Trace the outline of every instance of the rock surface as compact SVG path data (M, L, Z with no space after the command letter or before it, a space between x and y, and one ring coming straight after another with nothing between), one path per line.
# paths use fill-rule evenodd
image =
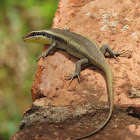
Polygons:
M99 139L104 140L106 139L123 140L127 139L134 140L140 139L140 115L140 100L139 96L140 84L140 31L139 27L140 23L140 17L139 0L113 0L95 1L89 0L85 1L81 0L68 0L70 1L61 0L53 22L53 28L68 28L72 31L83 35L95 40L100 48L103 44L107 44L115 51L126 50L130 50L131 56L119 57L120 61L118 62L111 58L107 58L107 60L111 66L114 74L114 96L115 110L112 119L106 127L99 133L89 138L94 140ZM21 129L23 129L11 137L12 140L19 139L41 139L39 140L48 139L73 139L77 137L85 135L94 130L104 121L108 113L108 104L107 106L108 98L106 88L105 77L104 73L97 68L92 66L85 69L80 73L81 81L79 84L77 79L75 78L69 87L69 81L64 81L65 76L74 72L75 67L75 63L78 59L61 50L60 50L42 59L40 59L35 79L32 86L31 92L33 101L34 101L33 105L24 115L23 121L21 123ZM45 50L47 49L48 45L45 45Z

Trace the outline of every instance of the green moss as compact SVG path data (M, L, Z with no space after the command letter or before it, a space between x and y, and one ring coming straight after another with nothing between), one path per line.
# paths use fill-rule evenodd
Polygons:
M0 28L1 26L0 35L0 122L1 126L0 131L0 138L2 137L3 140L6 140L10 138L12 134L13 134L19 130L19 124L21 120L22 113L25 108L29 107L32 103L31 95L30 90L36 71L38 64L36 63L36 59L41 53L43 49L43 45L35 44L27 44L21 41L21 37L27 33L32 30L51 28L52 21L59 2L58 0L23 0L25 1L17 0L12 1L10 0L0 0Z

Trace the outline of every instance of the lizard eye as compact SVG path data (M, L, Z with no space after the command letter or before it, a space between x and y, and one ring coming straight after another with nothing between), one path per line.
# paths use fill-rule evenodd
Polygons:
M35 34L36 33L31 33L30 36L34 36Z
M35 33L36 35L40 35L40 33L38 32Z

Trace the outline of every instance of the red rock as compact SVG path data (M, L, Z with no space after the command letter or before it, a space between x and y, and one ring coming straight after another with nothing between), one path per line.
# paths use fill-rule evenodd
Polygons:
M120 62L107 58L107 60L110 64L113 70L114 76L114 89L115 103L116 105L131 106L140 106L140 98L133 99L128 97L129 91L133 88L140 88L140 77L139 73L140 69L140 61L139 57L140 51L139 40L140 36L138 28L139 22L139 18L137 10L138 6L136 2L128 1L111 1L109 0L97 2L98 1L89 1L84 5L79 7L75 7L78 3L72 0L68 2L60 1L59 8L56 13L53 24L53 28L64 28L65 25L73 31L80 34L84 35L96 41L100 45L107 44L116 51L125 50L130 50L132 55L130 58L126 57L120 57ZM87 98L93 95L98 96L100 100L107 102L106 83L105 85L104 74L100 71L96 67L94 71L90 68L91 69L86 69L81 72L81 81L82 82L78 83L76 77L73 81L70 87L68 85L69 81L63 82L66 75L69 75L74 72L75 64L77 59L63 51L59 51L51 55L47 56L47 57L39 61L39 65L34 82L32 88L32 95L33 101L42 97L48 97L48 102L51 98L52 105L57 104L62 106L75 104L76 105L87 100L89 102ZM75 10L77 11L74 17ZM73 16L72 20L71 18L72 14ZM106 7L106 2L108 4ZM71 8L68 7L71 6Z
M140 136L140 125L136 126L137 125L130 125L129 128L130 132L138 136Z
M139 128L137 131L135 126L139 126L138 118L140 114L130 114L135 117L132 117L126 114L126 110L129 110L130 107L135 108L136 112L140 112L140 98L130 98L129 94L133 88L140 89L140 47L139 43L140 37L139 24L140 26L139 5L139 1L137 0L132 1L124 0L113 0L95 1L89 0L85 2L72 0L69 1L61 0L53 22L53 28L70 28L71 31L81 34L95 40L100 48L103 44L107 44L115 51L130 50L131 57L119 57L120 61L118 62L111 58L107 58L107 60L111 66L114 74L114 102L116 107L114 112L118 112L113 114L112 120L109 123L104 129L104 130L88 139L106 139L135 140L139 139ZM47 129L44 123L41 126L45 128L37 132L35 130L38 126L36 122L29 131L28 124L24 129L13 136L12 140L21 133L32 133L32 131L36 132L34 135L41 135L42 139L45 135L49 139L53 138L68 139L86 134L96 129L94 126L98 126L103 122L105 118L104 114L107 114L108 95L106 89L105 77L104 73L95 67L91 66L81 72L81 81L79 84L77 78L75 78L69 87L69 81L63 81L66 75L69 75L74 72L75 67L75 63L78 59L61 50L60 50L44 58L39 61L35 79L33 83L31 92L33 101L34 101L33 105L41 110L45 106L58 107L62 108L67 106L72 108L81 107L80 117L84 115L81 119L72 118L67 118L62 126L65 128L62 133L59 128L59 124L53 124L53 127L47 121ZM86 104L93 106L93 110L86 108ZM85 115L90 113L94 110L93 116ZM68 119L77 123L71 122L68 124L67 119ZM130 132L138 131L131 136ZM79 125L73 125L79 123L84 122ZM44 134L45 130L50 132ZM125 115L121 112L125 110ZM64 127L66 123L68 127ZM73 134L76 130L77 134ZM58 127L54 130L53 128Z

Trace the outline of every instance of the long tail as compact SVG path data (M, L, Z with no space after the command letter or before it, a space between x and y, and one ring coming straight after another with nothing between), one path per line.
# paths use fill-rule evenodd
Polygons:
M111 117L113 110L114 101L113 90L113 74L111 69L109 66L105 68L104 71L106 75L107 81L107 86L108 96L109 106L110 108L108 116L106 120L98 129L91 133L79 138L74 139L77 140L78 140L89 137L95 134L105 127L109 121Z

